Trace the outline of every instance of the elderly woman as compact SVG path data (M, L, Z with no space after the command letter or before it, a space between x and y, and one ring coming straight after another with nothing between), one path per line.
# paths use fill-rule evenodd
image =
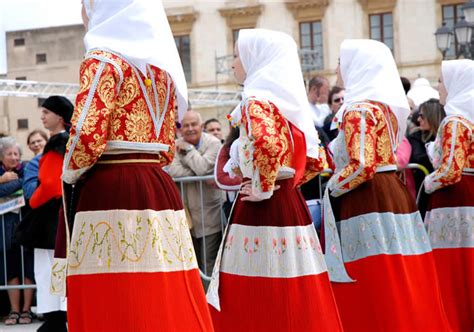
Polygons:
M20 161L21 153L20 147L13 137L5 137L0 140L0 154L1 158L0 173L0 198L5 198L14 194L21 190L24 164ZM14 242L14 232L16 227L20 220L19 210L15 210L2 215L2 228L0 231L0 250L6 257L6 281L9 286L19 285L22 277L21 254L21 249L18 243ZM32 315L30 310L33 297L33 289L28 289L24 290L24 299L22 308L20 308L21 290L17 289L8 290L11 309L10 313L5 321L5 325L26 324L32 323ZM33 276L33 259L32 252L24 250L24 284L32 284ZM1 281L5 280L5 271L4 260L1 258L0 273Z

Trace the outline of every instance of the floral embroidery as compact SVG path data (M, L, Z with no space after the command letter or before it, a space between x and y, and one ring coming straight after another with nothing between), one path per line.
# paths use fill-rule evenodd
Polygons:
M306 165L305 172L301 181L301 183L305 183L309 181L315 177L325 169L329 169L330 168L328 163L327 158L326 150L322 147L320 145L319 151L319 155L318 159L307 157L306 161Z
M286 238L282 238L278 239L277 238L273 238L272 241L272 248L274 252L280 256L284 253L285 253L287 249L287 245Z
M126 77L122 85L122 92L117 98L117 105L122 108L123 107L130 104L136 97L139 93L139 91L135 77Z
M247 108L243 107L242 112L242 123L241 128L247 129L250 125L251 131L248 135L253 148L249 149L244 141L243 148L245 158L242 160L252 161L254 170L258 171L259 179L254 179L260 183L253 186L261 189L261 191L267 192L272 190L280 167L282 166L286 155L292 152L288 149L284 150L285 145L287 148L291 139L288 131L280 130L286 126L286 121L273 104L255 99L250 99L247 103ZM282 144L283 140L287 143Z
M277 108L271 102L263 100L259 100L252 97L242 102L241 111L239 146L239 156L240 170L243 176L252 179L252 189L259 193L272 191L276 180L282 167L293 169L293 147L289 124ZM323 169L326 162L324 151L318 159L312 159L307 164L309 171L306 173L302 182L307 181L318 174L318 172Z
M308 237L303 235L297 235L296 238L296 243L298 250L307 250L309 249L316 250L317 248L315 239L312 237Z
M446 186L454 184L461 180L463 168L474 168L474 142L472 138L471 132L474 132L474 125L465 119L457 116L447 118L440 128L433 147L428 150L432 150L434 166L438 166L437 170L428 176L425 180L425 190L429 193ZM470 124L470 128L465 126Z
M97 93L101 101L107 109L111 109L115 106L116 90L116 84L119 83L115 81L114 75L110 73L112 68L106 66L105 72L101 78L98 85Z
M144 100L139 100L134 106L132 113L127 114L126 127L125 134L128 139L132 141L142 142L146 142L151 137L151 133L152 123L147 109Z
M123 81L118 95L116 91L116 84L121 79L113 64L106 63L95 91L90 91L101 61L87 56L81 65L80 90L76 100L76 105L72 120L72 126L70 134L70 142L79 134L79 139L67 169L72 171L90 167L94 164L104 151L107 141L123 141L161 143L170 146L169 152L159 152L164 167L172 161L174 153L175 123L175 100L174 83L170 81L169 101L161 130L157 138L155 129L138 82L132 67L117 55L101 50L94 50L91 54L109 58L122 69ZM151 67L156 80L159 101L161 110L165 107L167 92L168 77L165 72L155 67ZM92 102L87 112L86 118L80 133L76 133L76 126L89 94L93 94ZM71 146L69 142L67 149L68 154ZM151 97L154 101L154 96L150 90Z
M260 239L257 237L254 238L252 243L249 244L249 239L250 238L246 237L244 239L244 251L248 253L248 254L252 254L258 252L260 247Z
M379 103L371 102L366 103L354 104L345 113L341 127L342 131L335 141L335 145L345 145L342 147L336 146L337 151L333 151L336 164L337 173L332 182L332 188L337 188L339 184L348 178L356 172L362 164L363 169L355 178L344 184L336 190L350 191L373 177L378 166L392 165L396 165L396 157L392 150L389 127L387 121L390 121L394 131L397 132L397 119L387 106ZM365 123L365 127L364 146L361 146L361 133L363 120ZM361 163L360 157L361 149L364 151L364 158L363 163ZM365 112L365 120L363 117L362 112Z
M88 65L84 61L81 66L80 73L80 89L78 93L80 94L87 90L89 90L91 87L92 82L98 67L98 63L95 63Z
M429 211L426 216L426 226L428 230L428 235L433 248L474 248L474 207L457 207L453 208L440 208Z
M73 159L74 164L78 166L78 168L81 168L86 167L90 164L90 160L91 160L90 154L86 153L86 149L83 145L81 141L78 141L75 152L72 157ZM68 141L71 142L71 140Z
M384 254L391 254L414 255L432 251L419 212L408 214L380 213L371 213L351 218L347 220L341 221L341 239L344 262L349 262L375 255ZM415 227L411 227L414 223Z
M269 276L282 277L318 274L327 270L322 253L319 249L319 244L313 225L288 227L254 226L243 226L235 223L229 226L221 260L220 271L234 274L252 276ZM237 243L242 250L232 250L232 244ZM299 245L297 239L301 239Z
M167 210L158 212L150 210L141 211L113 210L113 211L79 212L76 217L68 258L69 274L99 273L108 272L145 271L169 271L195 268L196 264L192 243L186 223L184 212Z
M67 260L63 259L55 258L51 270L51 277L50 290L52 294L64 296L66 295L66 286L67 264Z

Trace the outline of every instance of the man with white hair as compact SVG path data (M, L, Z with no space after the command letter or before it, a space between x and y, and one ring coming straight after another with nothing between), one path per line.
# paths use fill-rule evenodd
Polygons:
M223 200L223 192L215 187L212 183L202 182L202 192L200 182L190 182L183 185L184 206L188 209L192 224L191 233L200 268L209 276L211 274L222 237L221 228L221 204ZM168 170L169 175L173 177L192 176L201 176L212 174L221 142L216 137L203 132L203 122L200 114L195 111L187 111L183 117L181 131L182 137L176 141L176 153L173 161Z

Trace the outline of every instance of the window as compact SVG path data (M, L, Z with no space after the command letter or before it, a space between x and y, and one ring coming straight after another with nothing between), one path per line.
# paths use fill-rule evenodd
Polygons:
M190 43L190 39L189 35L185 35L183 36L178 36L174 38L181 60L184 72L186 79L187 83L192 81L191 62Z
M316 62L316 69L323 69L323 43L322 26L321 21L314 21L310 22L301 22L299 26L300 40L300 45L301 49L312 50L316 51L316 58L314 59ZM304 66L304 62L302 65Z
M27 77L26 76L22 76L20 77L15 77L15 80L18 81L26 81ZM15 83L15 87L17 88L21 87L22 83Z
M232 30L232 34L233 40L232 38L233 44L232 42L233 48L236 42L237 42L240 30L245 29L253 29L253 27L239 27L241 28L234 29Z
M393 18L392 13L384 13L382 14L377 14L369 15L370 25L370 38L378 41L382 42L389 47L393 54Z
M446 22L446 26L453 29L455 24L461 19L462 13L461 8L463 4L456 4L454 5L446 5L442 6L442 10L443 22ZM455 37L453 36L449 50L445 53L447 58L454 58L459 47L458 43Z
M37 106L40 107L41 107L46 99L47 98L38 98L37 101Z
M237 42L240 29L233 29L232 32L233 37L233 41L232 45L235 45L236 41Z
M15 38L14 41L14 46L16 47L20 46L24 46L25 44L25 39L23 38Z
M28 129L28 119L18 119L17 122L17 128L18 130L23 129Z
M46 53L39 53L37 54L36 55L36 64L43 64L47 63L47 57Z

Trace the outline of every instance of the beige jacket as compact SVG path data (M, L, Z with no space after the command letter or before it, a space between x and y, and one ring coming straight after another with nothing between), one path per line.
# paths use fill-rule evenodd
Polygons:
M217 233L221 231L221 205L224 199L224 193L213 184L209 184L207 180L202 183L202 190L203 214L201 214L201 205L200 182L183 183L184 193L184 202L188 209L191 216L193 227L191 231L192 235L197 238ZM214 167L221 144L219 140L213 136L202 132L201 143L195 148L185 154L180 153L176 153L173 161L169 166L167 170L171 177L196 176L201 176L213 174ZM203 215L203 222L200 221ZM178 143L182 138L177 140Z

